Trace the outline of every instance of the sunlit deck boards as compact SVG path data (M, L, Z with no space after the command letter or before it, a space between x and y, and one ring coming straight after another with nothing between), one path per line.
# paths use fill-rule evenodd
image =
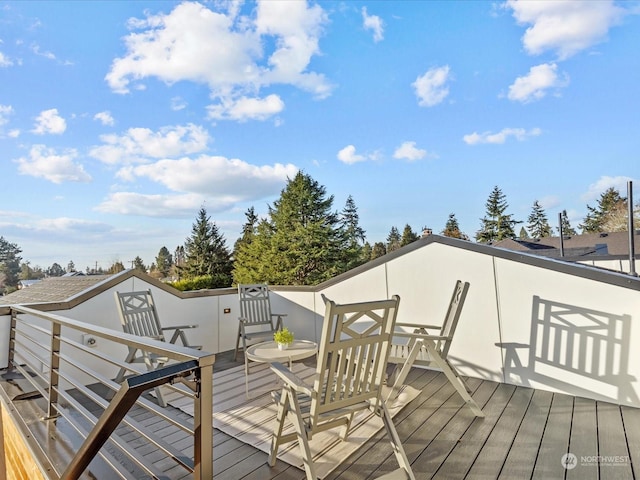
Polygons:
M640 465L640 410L560 394L469 378L468 383L474 391L473 396L486 414L484 419L475 417L470 409L463 407L462 400L442 373L413 369L409 377L409 382L423 393L395 417L396 425L417 478L462 479L516 479L527 478L632 479ZM304 472L279 461L274 468L267 467L267 454L214 429L213 447L215 480L303 480ZM385 435L376 435L362 448L345 461L329 476L327 480L359 480L377 476L396 467ZM191 439L140 409L131 413L138 421L155 430L162 430L163 437L190 454ZM155 464L156 469L163 470L163 461L158 452L145 450L138 439L125 437ZM561 463L561 457L566 451L576 455L575 468L565 470ZM238 365L221 355L216 362L216 370ZM165 472L169 479L191 478L175 468ZM168 406L178 417L185 414ZM598 455L605 462L598 467L597 462Z

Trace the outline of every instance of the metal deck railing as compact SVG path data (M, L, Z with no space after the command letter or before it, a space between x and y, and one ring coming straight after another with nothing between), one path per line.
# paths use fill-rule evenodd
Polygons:
M67 433L76 449L69 453L70 461L53 466L47 473L51 479L77 479L92 468L94 459L100 459L100 468L110 468L114 478L166 478L164 471L173 467L158 468L115 431L122 427L165 456L166 462L183 469L195 479L212 479L212 375L215 356L209 353L112 330L23 306L12 306L8 369L2 374L6 378L20 378L23 391L13 401L40 397L44 399L41 430L55 428L56 423L64 419ZM193 447L189 454L163 439L128 414L134 406L139 406L193 436ZM174 389L193 398L195 415L189 420L171 415L143 393L158 386ZM122 346L141 350L169 358L169 364L150 373L107 353L123 350ZM130 373L122 384L115 383L108 372L126 368ZM91 348L91 342L82 341L88 337L100 340L100 344L110 348ZM86 408L88 401L97 407L91 411ZM175 383L188 387L177 389Z

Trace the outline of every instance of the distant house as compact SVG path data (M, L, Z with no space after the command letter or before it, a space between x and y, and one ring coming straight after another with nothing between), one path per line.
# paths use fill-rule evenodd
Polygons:
M524 252L545 257L582 263L625 272L629 272L629 234L626 230L622 232L596 233L562 237L562 245L560 236L547 237L536 239L510 239L502 240L494 244L495 247L516 251ZM640 230L636 230L634 234L634 259L640 259Z
M21 289L29 287L38 282L42 280L38 279L33 279L31 280L20 280L18 284L18 289Z

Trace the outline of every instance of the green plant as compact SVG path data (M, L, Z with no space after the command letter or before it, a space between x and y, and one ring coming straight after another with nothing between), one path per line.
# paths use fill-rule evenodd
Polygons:
M289 344L293 343L294 339L294 334L286 328L282 328L284 329L279 330L274 333L274 341L278 343L285 344L289 345Z

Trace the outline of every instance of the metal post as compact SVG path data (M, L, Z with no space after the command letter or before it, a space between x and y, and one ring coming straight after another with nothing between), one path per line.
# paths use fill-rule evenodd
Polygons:
M559 225L560 245L560 257L564 257L564 242L563 221L562 223L563 218L563 214L561 211L558 216Z
M637 276L635 269L635 258L634 237L635 233L634 226L634 215L632 187L632 181L628 181L627 186L628 220L629 242L629 271L630 275Z

